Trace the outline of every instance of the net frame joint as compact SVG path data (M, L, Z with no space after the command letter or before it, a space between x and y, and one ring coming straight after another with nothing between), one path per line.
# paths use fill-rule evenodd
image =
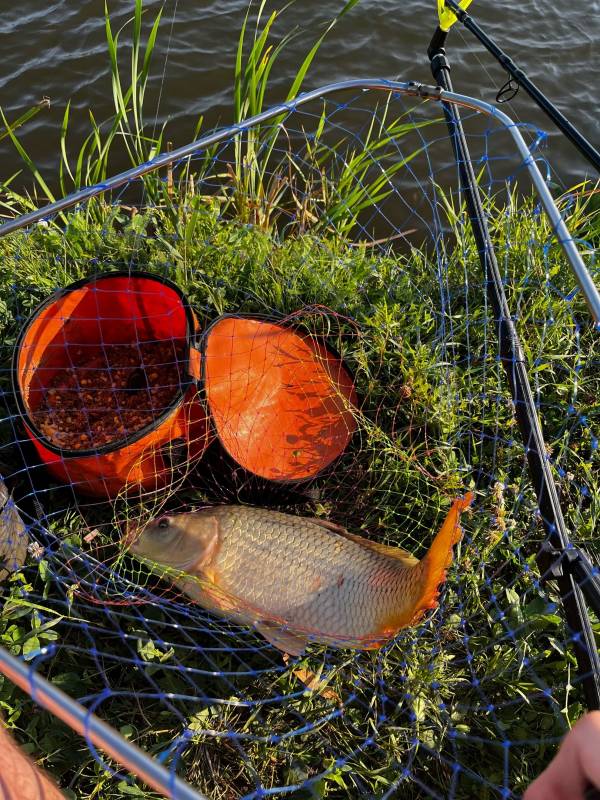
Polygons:
M556 580L566 575L574 578L584 595L588 604L596 616L600 619L600 570L594 564L587 553L581 548L570 546L559 550L547 542L541 547L541 554L550 561L542 581Z
M439 85L434 86L414 81L409 81L408 84L409 90L407 94L428 99L432 99L440 101L442 98L445 90Z

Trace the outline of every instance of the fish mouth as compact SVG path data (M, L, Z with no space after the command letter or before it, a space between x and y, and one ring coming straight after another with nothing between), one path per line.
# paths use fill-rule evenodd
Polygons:
M137 544L141 535L148 524L143 524L138 521L126 520L121 524L122 532L121 543L125 549L135 552L137 551Z

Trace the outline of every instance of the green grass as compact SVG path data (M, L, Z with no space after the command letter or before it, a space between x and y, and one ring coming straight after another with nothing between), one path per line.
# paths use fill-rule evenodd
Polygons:
M53 535L69 549L51 548L2 588L6 599L0 617L0 642L29 660L47 643L58 649L37 668L76 698L97 694L105 679L115 693L105 698L97 712L151 754L162 752L186 726L194 735L179 752L178 772L217 800L242 797L257 787L309 783L294 796L335 798L385 795L417 799L453 791L456 798L495 798L505 781L517 795L548 761L561 734L584 710L572 649L565 646L564 621L552 586L538 587L535 556L543 535L490 319L476 250L461 209L440 199L445 237L436 257L424 234L372 248L359 227L364 218L399 195L368 168L370 157L383 165L393 158L391 143L414 132L409 119L383 106L375 124L363 131L366 147L327 137L325 110L314 120L315 138L305 140L302 162L280 144L287 131L266 127L231 147L231 171L209 168L209 159L180 166L170 182L153 176L144 181L145 203L96 200L58 220L0 239L0 384L7 404L2 425L1 469L22 496L31 492L21 467L10 388L9 358L20 326L36 304L57 288L104 268L140 267L177 281L205 324L228 310L284 316L302 309L305 328L328 337L352 368L362 400L357 437L333 471L314 482L315 494L294 507L300 513L322 515L373 538L423 555L453 496L467 488L477 488L477 505L464 519L465 537L457 551L441 606L420 629L406 631L379 654L312 648L304 661L343 699L343 713L319 694L305 694L290 669L251 632L235 628L168 594L168 588L120 553L111 505L75 504L72 494L50 485L41 502ZM600 345L579 296L565 300L574 283L567 266L531 199L516 194L488 201L495 242L541 412L567 522L575 540L594 550L600 499L597 445ZM0 714L34 758L79 798L155 797L150 791L112 779L75 735L39 709L7 680L0 678ZM111 148L126 138L134 163L161 143L144 143L143 88L147 76L140 3L134 13L131 87L120 86L119 39L111 32L115 117L104 134L94 135L71 168L63 146L63 177L83 185L109 173ZM255 27L246 64L236 63L234 106L239 119L262 108L275 50L268 50L272 16L263 28ZM600 230L594 195L577 200L567 219L575 235L597 245ZM161 603L119 606L126 578L167 595ZM95 590L85 564L72 559L73 549L104 559L116 574L95 574ZM195 504L216 497L193 473L178 500ZM5 213L36 205L6 188ZM143 692L172 693L170 705ZM93 527L101 532L91 544L82 538ZM305 724L313 726L306 734L289 736ZM94 590L108 605L88 600Z

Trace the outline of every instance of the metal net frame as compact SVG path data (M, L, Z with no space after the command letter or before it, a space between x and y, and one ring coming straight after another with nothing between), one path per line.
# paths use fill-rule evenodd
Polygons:
M5 270L19 264L5 308L2 474L20 515L25 523L28 559L1 584L4 626L15 630L13 654L2 653L0 671L84 736L95 760L122 780L121 765L171 797L200 797L176 775L212 797L222 797L221 785L246 798L331 792L358 797L517 797L525 787L513 783L516 766L539 770L541 744L549 756L572 716L598 700L597 620L585 609L584 592L596 581L597 569L567 576L546 503L549 479L564 512L567 551L590 546L597 503L591 488L598 461L597 419L590 398L598 394L598 363L586 299L596 314L593 247L569 232L562 217L577 225L577 196L553 200L546 135L473 98L405 82L351 81L319 89L0 226ZM92 498L50 477L33 452L11 391L10 361L17 334L36 303L75 280L119 270L134 276L141 270L171 280L185 292L204 329L224 314L250 314L278 321L295 320L305 336L329 343L351 369L359 397L346 452L312 479L284 486L235 475L221 453L174 465L172 480L144 497ZM127 553L121 522L216 503L249 503L327 519L374 540L424 556L452 498L470 489L476 493L437 608L374 652L312 644L300 658L287 660L253 628L212 615ZM459 109L508 307L526 355L511 362L500 346L504 333L488 295L492 278L482 268L448 131L443 109ZM519 402L505 373L529 369L534 417L542 423L544 480L531 479L531 453L541 440L521 437L515 417ZM134 738L152 755L144 756L122 737ZM561 382L559 393L544 378L549 370ZM528 225L525 246L515 230ZM533 738L530 722L544 720Z

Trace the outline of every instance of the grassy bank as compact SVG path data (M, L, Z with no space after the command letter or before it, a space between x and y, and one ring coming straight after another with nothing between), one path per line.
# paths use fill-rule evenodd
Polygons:
M556 599L538 586L534 555L543 537L502 373L496 361L471 242L462 241L449 268L453 336L440 336L436 269L421 252L378 255L340 239L304 235L283 240L257 228L221 220L208 208L201 213L201 236L175 261L168 217L152 212L157 235L140 244L135 219L118 230L73 215L67 233L41 228L1 240L4 367L21 318L52 289L98 268L125 264L135 239L136 265L177 279L206 320L231 310L287 313L319 303L344 316L333 338L354 371L363 401L358 440L333 473L317 482L319 498L296 507L297 512L322 514L355 530L423 554L451 496L473 485L479 493L439 611L418 630L406 632L379 655L312 651L306 666L325 673L346 707L339 717L321 696L303 697L291 672L248 631L237 631L181 601L162 599L151 613L144 603L128 616L117 604L104 611L81 590L81 568L64 566L65 554L54 544L38 565L32 564L6 588L17 602L4 605L1 640L14 652L27 655L52 640L59 650L39 668L76 696L96 695L101 677L111 689L100 712L151 753L162 751L184 726L197 732L182 748L177 768L214 797L237 797L251 792L256 780L267 787L299 782L329 770L310 790L318 796L381 794L393 785L407 760L412 771L399 796L424 797L449 783L454 762L460 766L456 797L497 796L492 787L505 784L503 737L514 742L508 763L509 785L517 791L545 764L553 749L547 741L581 713L582 702L559 608L547 605ZM541 402L548 444L557 463L563 507L579 539L591 540L598 508L597 456L592 444L597 408L597 342L589 327L575 328L572 305L542 289L548 264L530 242L546 239L546 225L519 207L514 217L500 216L499 241L510 232L514 269L507 284L516 305ZM3 681L0 698L7 722L45 765L80 797L112 797L120 792L76 739ZM112 508L77 508L57 489L44 494L44 509L55 535L97 557L98 549L82 540L93 524L109 539ZM122 566L122 578L96 573L95 600L116 601L131 573ZM18 456L8 432L15 418L6 415L3 457L8 475L18 476ZM181 501L193 503L216 497L195 491L193 475ZM555 282L570 280L557 251L551 259ZM178 636L166 624L176 619L194 633ZM114 631L125 631L132 641L121 653ZM315 729L290 739L272 740L306 725ZM567 407L574 403L587 425L578 425ZM314 330L323 318L306 311L307 325ZM163 702L167 691L177 698L170 712ZM162 699L139 699L152 686ZM202 669L231 675L227 678L202 675ZM180 673L183 666L201 670L192 676ZM95 627L91 635L80 626L83 619ZM150 584L160 597L166 588Z
M341 140L337 148L314 145L308 170L283 184L272 158L288 161L270 127L231 142L230 171L205 159L147 179L134 198L105 198L0 240L1 387L4 393L2 471L32 514L30 477L23 470L22 434L10 392L10 356L19 328L37 302L73 280L111 268L143 268L178 282L205 325L228 310L284 316L299 311L307 331L327 336L353 370L361 400L357 435L341 461L299 498L278 498L279 507L324 517L364 535L423 555L452 498L470 487L477 495L439 607L419 628L403 632L379 653L360 653L312 647L302 665L320 675L341 700L341 705L302 686L278 654L251 631L216 620L119 555L119 536L110 504L90 504L48 481L29 462L43 518L31 531L45 549L3 588L0 641L74 696L84 699L127 737L164 761L213 798L259 797L263 788L297 786L297 797L495 798L517 796L550 759L557 740L584 709L580 683L553 585L541 584L534 557L544 538L501 364L476 250L460 208L438 193L440 242L425 230L377 243L365 236L365 221L404 196L393 182L380 182L364 165L387 162L392 144L415 128L389 112L381 129L363 132L366 157ZM597 441L600 346L562 255L533 199L500 194L488 210L510 302L523 343L567 522L576 540L595 550L594 532L600 508ZM145 788L112 778L77 737L0 678L0 712L17 737L75 798L154 797ZM238 118L260 110L270 62L267 22L237 59L235 105ZM72 177L91 183L107 173L112 142L136 135L134 110L144 100L120 88L110 147L90 143ZM235 491L209 456L174 499L182 505L231 499ZM580 196L567 210L573 234L594 244L600 228L591 200ZM7 212L31 204L7 189L3 197ZM134 55L144 67L138 22L134 21ZM332 179L307 180L321 169ZM150 154L131 150L134 162Z

